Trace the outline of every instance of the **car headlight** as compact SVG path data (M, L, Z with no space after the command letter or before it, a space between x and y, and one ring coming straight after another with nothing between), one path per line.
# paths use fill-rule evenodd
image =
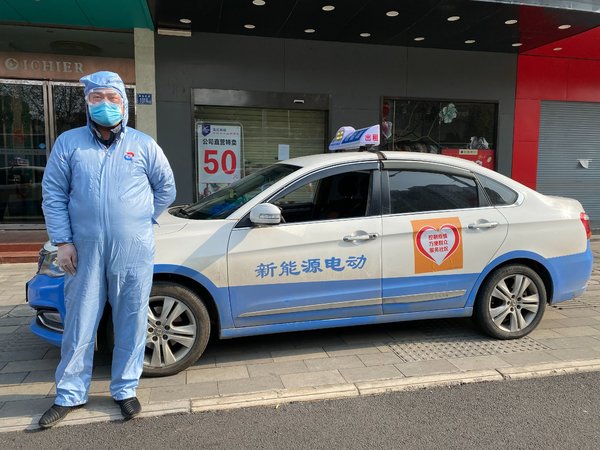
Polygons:
M40 251L39 255L40 255L38 262L38 274L46 275L55 278L64 276L65 272L58 266L57 261L57 248L53 246L48 243L47 242Z

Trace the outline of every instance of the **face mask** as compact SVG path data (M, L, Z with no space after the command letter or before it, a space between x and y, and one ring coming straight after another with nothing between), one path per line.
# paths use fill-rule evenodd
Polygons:
M91 119L96 123L102 126L111 127L116 125L123 120L123 115L121 106L113 103L106 102L102 102L97 104L88 106Z

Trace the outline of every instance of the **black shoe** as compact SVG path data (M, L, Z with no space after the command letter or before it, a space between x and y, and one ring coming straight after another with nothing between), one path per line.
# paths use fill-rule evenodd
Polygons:
M68 413L77 408L78 408L84 405L70 406L62 406L54 404L43 414L38 423L41 428L48 428L52 427L61 421L66 417Z
M140 413L142 409L140 403L136 397L132 397L127 399L119 400L114 400L120 407L123 417L127 420L132 419Z

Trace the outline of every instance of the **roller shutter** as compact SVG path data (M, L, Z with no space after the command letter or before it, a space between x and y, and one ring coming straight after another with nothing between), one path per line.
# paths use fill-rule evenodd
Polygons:
M571 197L580 201L591 219L594 228L600 228L600 103L543 101L541 106L539 147L537 173L537 190L545 194Z
M289 154L290 158L325 152L327 147L327 111L277 109L263 108L207 106L195 106L195 120L225 124L241 124L243 137L242 154L244 174L251 172L277 162L279 144L289 144Z

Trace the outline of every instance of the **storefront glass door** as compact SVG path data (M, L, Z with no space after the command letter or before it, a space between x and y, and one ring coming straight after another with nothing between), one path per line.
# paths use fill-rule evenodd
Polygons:
M22 83L4 81L0 83L0 224L42 223L41 198L41 181L47 158L48 135L47 122L45 114L45 93L43 83L28 82Z
M82 84L63 82L0 80L0 227L31 225L38 228L43 225L41 182L48 157L56 138L63 132L86 124L86 110ZM129 101L129 119L128 126L135 127L134 87L126 88Z
M52 95L50 108L54 113L51 118L52 143L53 144L57 136L66 131L86 124L86 105L84 99L84 90L82 85L71 83L66 83L62 84L54 83L52 86Z

